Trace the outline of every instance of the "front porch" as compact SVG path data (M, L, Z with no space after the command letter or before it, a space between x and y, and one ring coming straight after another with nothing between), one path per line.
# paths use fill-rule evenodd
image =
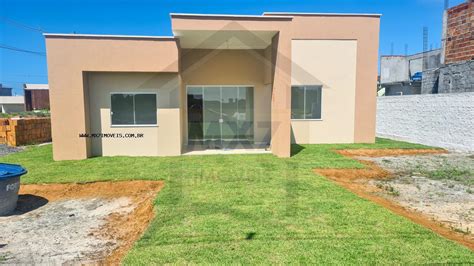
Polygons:
M272 23L286 23L290 18L269 18L247 19L222 17L211 21L220 25L208 25L197 29L194 24L187 24L197 19L192 16L174 14L172 18L174 35L179 39L181 51L180 71L182 84L181 91L184 95L182 104L184 108L182 116L183 140L183 154L225 154L248 153L265 153L270 152L283 157L289 156L290 144L289 72L277 62L290 66L289 56L281 57L280 47L288 48L280 40L281 29Z
M221 155L244 154L271 154L270 145L264 144L241 144L220 148L215 146L192 144L186 146L183 155Z
M182 105L184 107L182 120L183 132L183 154L226 154L249 153L263 153L270 152L271 132L271 107L272 91L270 46L265 49L201 49L187 48L182 51L182 86L181 90L184 95Z

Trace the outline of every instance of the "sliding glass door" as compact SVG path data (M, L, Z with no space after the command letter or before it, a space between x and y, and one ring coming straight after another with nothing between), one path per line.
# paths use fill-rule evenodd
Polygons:
M188 108L188 139L190 145L202 145L206 148L220 148L229 149L253 143L253 87L241 86L191 86L187 88Z

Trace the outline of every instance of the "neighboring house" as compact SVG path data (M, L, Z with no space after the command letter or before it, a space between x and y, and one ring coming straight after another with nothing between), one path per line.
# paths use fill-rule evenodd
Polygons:
M472 23L474 16L474 0L468 0L466 2L445 10L443 17L443 26L442 49L430 51L410 56L381 56L381 80L380 87L385 89L384 95L388 96L393 95L424 94L474 92L474 37L474 23Z
M466 2L448 9L444 12L443 23L443 47L445 51L444 56L444 65L438 69L425 74L423 90L427 92L436 91L439 93L451 93L474 92L474 0L467 0Z
M378 46L380 15L360 14L265 13L260 16L183 14L171 14L173 37L60 34L45 34L46 42L52 118L53 152L54 160L81 159L93 156L129 155L134 156L164 156L179 155L195 148L223 149L270 146L272 153L280 157L290 157L291 143L369 143L375 141L375 124Z
M24 84L24 88L25 106L27 111L42 110L50 110L49 97L49 88L48 84Z
M467 0L466 2L453 7L445 11L443 22L443 43L445 51L445 55L444 60L446 64L455 63L466 61L474 60L474 22L473 24L474 16L474 0Z
M23 96L0 96L0 107L1 113L14 113L23 112L25 111L24 98Z
M381 56L380 63L381 75L380 86L385 89L385 96L398 95L404 95L421 94L422 82L422 72L427 70L438 69L441 65L442 49L437 49L428 52L405 56L397 55L393 55Z
M3 88L2 84L0 84L0 96L12 96L12 88L4 87Z

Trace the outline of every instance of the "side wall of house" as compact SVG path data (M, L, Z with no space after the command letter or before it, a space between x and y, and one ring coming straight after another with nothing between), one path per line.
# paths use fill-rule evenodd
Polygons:
M323 40L356 41L355 70L355 85L354 104L340 110L332 109L336 112L353 112L354 117L353 138L347 138L329 139L329 137L325 140L335 142L346 142L350 139L357 143L374 143L375 137L376 96L379 35L380 19L378 16L342 16L320 15L316 16L306 15L296 15L291 23L291 36L292 40ZM336 55L339 67L333 70L336 71L340 70L349 71L348 67L354 59L350 55L348 60L344 60ZM316 61L311 63L316 66L308 66L307 73L318 78L320 68L317 65L321 63ZM339 127L328 133L333 135L342 134L336 131L340 129ZM316 136L310 138L315 141L322 138ZM348 52L340 49L339 49L340 55ZM322 63L330 65L335 64L329 61ZM331 53L332 49L328 47L326 52ZM320 56L323 56L324 52L323 50ZM351 91L347 87L346 91ZM337 76L337 73L331 75ZM311 134L317 134L315 131Z
M150 73L167 72L178 73L178 48L175 40L167 38L122 38L92 37L84 38L80 36L46 36L46 43L50 92L50 99L52 126L53 154L54 160L63 160L84 159L92 155L91 142L90 138L80 138L80 133L90 133L89 89L87 85L87 72L143 72ZM175 118L179 121L179 115Z

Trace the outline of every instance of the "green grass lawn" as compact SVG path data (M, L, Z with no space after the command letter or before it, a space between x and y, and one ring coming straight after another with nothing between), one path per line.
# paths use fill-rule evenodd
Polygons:
M165 180L165 187L158 195L156 202L157 215L144 235L124 259L125 264L200 263L265 263L292 263L371 264L470 263L474 262L474 253L463 246L438 236L430 231L371 202L360 198L324 178L313 173L311 169L316 167L333 168L364 167L358 162L334 153L332 149L353 148L428 148L424 146L382 139L378 139L376 144L322 145L293 146L294 156L287 159L277 158L269 154L259 155L191 156L171 157L102 157L79 161L53 162L51 152L51 146L32 147L23 152L0 158L4 162L23 164L30 172L22 179L23 183L72 182L139 179L156 180Z

